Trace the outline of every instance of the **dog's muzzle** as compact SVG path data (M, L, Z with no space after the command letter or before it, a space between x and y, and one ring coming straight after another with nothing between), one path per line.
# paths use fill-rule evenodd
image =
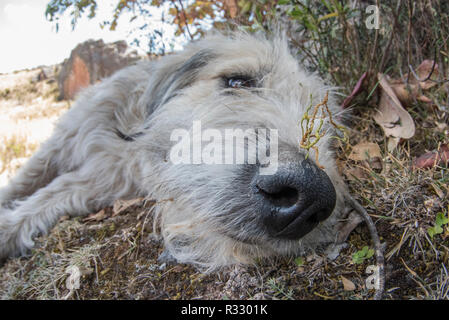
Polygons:
M280 166L274 175L258 175L254 177L251 188L256 199L260 210L262 221L270 236L277 238L288 239L298 239L304 236L311 231L322 221L329 217L335 208L336 202L336 191L330 179L326 173L315 165L312 161L305 159L297 163L290 163Z

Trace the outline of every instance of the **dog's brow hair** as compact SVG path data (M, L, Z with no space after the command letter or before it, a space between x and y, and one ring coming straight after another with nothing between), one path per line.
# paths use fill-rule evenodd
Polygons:
M166 103L175 96L177 95L178 91L190 85L196 80L199 70L205 67L212 59L216 57L215 53L208 49L204 49L196 53L191 57L172 73L168 75L165 79L161 79L160 83L152 91L157 93L155 97L151 102L149 106L149 111L151 112L155 110L158 106Z

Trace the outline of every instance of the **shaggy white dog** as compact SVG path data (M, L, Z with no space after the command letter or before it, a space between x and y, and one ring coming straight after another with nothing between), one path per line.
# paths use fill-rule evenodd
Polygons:
M312 148L309 155L299 146L303 135L300 124L308 107L318 105L329 91L329 108L334 115L338 113L331 90L317 76L306 72L291 54L285 36L269 38L236 33L227 36L213 35L187 46L182 52L164 57L158 61L141 63L127 68L83 92L71 110L62 117L54 133L0 193L0 258L26 253L33 245L33 237L50 229L62 215L85 215L110 205L117 199L147 197L158 201L155 208L155 229L162 235L167 253L181 262L193 263L210 269L234 263L249 262L252 258L280 254L296 254L302 250L334 242L337 234L336 223L342 213L344 187L337 172L331 144L335 131L328 119L316 119L315 131L323 120L321 132L327 133L317 143L318 156ZM243 164L173 163L171 156L174 145L173 131L182 129L192 132L194 121L200 121L203 130L212 129L219 133L227 129L249 130L244 143L237 144L236 149L247 150L250 141L262 140L253 134L262 128L276 133L267 141L277 140L266 151L276 155L276 172L264 176L258 171L264 165L247 155ZM216 140L208 150L221 154ZM220 143L232 143L234 137L227 137Z

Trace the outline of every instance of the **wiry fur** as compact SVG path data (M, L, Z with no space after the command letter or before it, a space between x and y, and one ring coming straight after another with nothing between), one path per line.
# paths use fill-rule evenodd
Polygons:
M201 41L190 44L183 52L167 56L156 62L146 62L125 69L82 93L73 108L63 116L53 134L4 189L0 190L0 258L24 253L33 246L33 236L39 233L46 233L63 214L84 215L112 204L114 200L144 196L158 201L155 211L155 227L162 235L166 249L177 261L192 263L208 268L214 268L234 263L249 262L252 258L277 254L297 253L301 250L334 241L336 234L335 225L341 211L343 185L336 170L334 156L330 148L330 137L335 134L328 122L325 126L328 133L319 143L319 161L337 189L337 205L333 215L305 237L296 241L270 238L260 225L247 186L251 169L249 165L173 165L169 159L171 131L178 128L191 129L193 120L201 120L203 128L274 128L279 130L279 150L281 163L306 153L298 146L302 135L299 123L308 105L320 103L329 88L316 76L302 69L290 52L285 37L279 36L269 39L238 33L230 36L213 35ZM259 88L231 93L223 87L222 77L237 74L251 75L261 83ZM331 93L329 105L334 115L338 113ZM312 150L309 158L314 160L315 156Z

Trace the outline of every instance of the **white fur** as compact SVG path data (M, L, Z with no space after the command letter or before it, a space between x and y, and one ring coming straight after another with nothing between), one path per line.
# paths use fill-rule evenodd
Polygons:
M219 223L215 217L226 210L230 203L224 201L237 173L233 165L173 165L167 160L172 143L168 140L173 129L180 128L191 129L193 120L201 120L203 128L247 128L262 127L279 129L279 144L303 154L299 144L302 134L299 124L307 106L321 101L329 89L316 75L308 73L299 66L289 50L286 39L282 36L269 39L238 33L230 36L212 35L201 41L190 44L183 52L167 56L156 62L147 62L127 68L83 92L73 107L61 119L53 135L38 151L0 193L0 258L24 253L33 246L33 237L39 233L46 233L63 214L84 215L112 204L114 200L143 196L161 201L156 205L155 228L161 232L167 251L179 261L192 263L211 269L229 264L249 262L255 257L294 253L306 248L333 241L335 234L335 224L342 206L341 191L344 187L337 173L334 157L327 144L332 131L318 143L319 159L337 190L338 204L334 214L303 239L296 241L269 240L262 232L255 231L255 244L244 243L227 236L225 231L233 228L242 233L248 231L248 226L242 227L239 215L226 224ZM224 94L220 87L221 75L252 72L263 75L263 87L256 92L245 91L235 94ZM199 68L193 82L174 92L171 88L184 79L170 79L185 62L201 51L212 52L213 56L204 68ZM117 136L115 128L130 136L139 132L144 133L131 141L125 141ZM329 104L335 115L338 111L331 95ZM313 150L309 158L316 159ZM171 81L172 86L164 86Z

